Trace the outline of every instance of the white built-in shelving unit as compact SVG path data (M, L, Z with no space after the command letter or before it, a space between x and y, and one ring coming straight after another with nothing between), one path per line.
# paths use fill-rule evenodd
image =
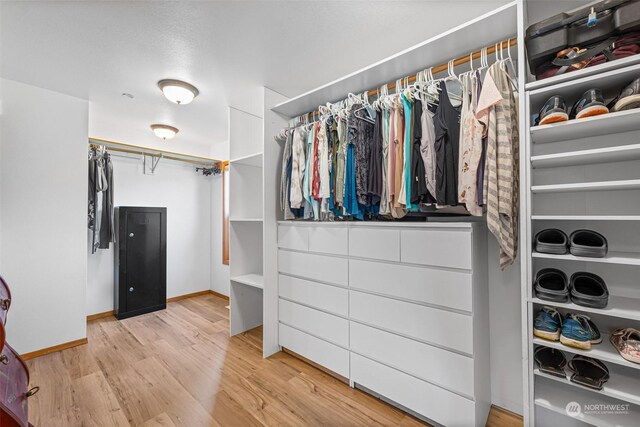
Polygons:
M625 86L640 75L640 55L524 85L523 148L524 168L521 180L523 184L523 258L523 326L526 380L527 384L525 410L526 425L592 425L605 427L638 425L640 417L640 365L624 360L609 341L609 335L616 327L640 327L640 286L637 279L640 267L640 110L630 110L542 126L534 126L531 119L551 95L562 95L570 107L588 88L600 88L606 98L611 99ZM541 300L533 293L533 283L537 271L547 266L563 270L569 276L576 271L587 271L600 275L605 281L611 294L606 308L600 309L581 306L571 302L557 303ZM539 309L544 305L556 307L562 314L575 312L589 315L603 335L603 342L586 351L533 337L533 321ZM535 367L533 352L538 345L562 350L568 361L577 354L600 359L610 370L611 378L600 392L569 382L570 372L565 379L544 374ZM558 228L569 234L580 227L597 231L608 239L609 251L605 258L591 258L537 253L532 249L535 233L547 228ZM569 402L613 404L630 404L627 414L582 413L574 417L568 415L566 408ZM527 2L534 7L546 7L546 2Z
M262 118L234 108L229 108L229 137L230 151L229 174L230 260L230 334L234 335L262 325L263 321L263 189L263 145Z

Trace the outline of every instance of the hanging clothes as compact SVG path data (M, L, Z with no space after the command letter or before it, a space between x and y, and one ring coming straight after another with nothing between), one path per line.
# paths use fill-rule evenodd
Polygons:
M353 138L355 161L356 191L358 204L364 207L369 206L368 184L369 176L369 160L371 152L371 141L374 135L374 124L368 114L368 109L361 104L354 104L351 109L351 115L353 119L350 126L350 132L353 128Z
M115 241L114 203L113 168L110 156L104 149L91 149L88 156L88 226L91 231L92 245L92 253L94 253L99 249L108 249L111 242Z
M448 90L445 82L441 80L440 87L439 102L435 118L436 146L436 200L439 206L454 206L458 204L457 190L458 174L458 166L460 126L460 106L454 107L451 102L448 94Z
M281 168L280 193L280 206L284 213L284 220L294 219L295 216L290 207L290 196L289 191L290 175L292 171L289 165L292 155L293 132L287 132L285 140L284 152L283 152Z
M412 112L412 131L413 137L411 163L411 202L417 210L420 203L426 202L428 198L428 192L426 184L426 172L421 152L422 128L421 117L423 113L422 102L417 98L414 102Z
M428 192L428 196L427 201L431 203L436 203L436 160L434 114L429 108L429 105L426 101L423 105L423 110L421 116L421 135L420 148L425 170L425 179Z
M388 184L389 174L388 168L389 162L389 126L390 110L385 108L379 114L382 120L381 133L381 146L382 150L381 169L382 173L381 176L382 180L380 201L379 214L382 215L387 216L391 214L389 207L389 188Z
M487 218L488 228L498 241L500 248L500 266L503 270L514 262L517 255L518 237L519 145L517 105L508 75L500 63L496 63L490 67L485 77L476 113L479 121L483 123L487 137L486 167L484 177L484 194L486 198Z
M292 165L291 180L290 201L292 209L299 209L304 207L304 199L302 191L306 164L306 143L307 133L302 127L298 127L293 130L292 149Z
M478 170L482 154L483 145L483 124L475 117L478 89L477 91L478 80L475 73L471 75L467 74L462 76L463 90L463 100L461 112L460 147L460 167L458 179L458 201L464 205L471 215L478 216L483 216L483 209L478 203L477 191L478 187Z
M339 142L339 144L336 162L336 186L335 195L336 203L344 212L344 204L346 168L347 137L347 125L346 120L338 117L337 124L337 131Z
M371 142L370 154L368 163L369 177L368 175L367 191L369 200L372 205L380 205L381 195L382 197L383 175L383 157L382 136L383 116L381 112L377 112L373 129L373 136Z

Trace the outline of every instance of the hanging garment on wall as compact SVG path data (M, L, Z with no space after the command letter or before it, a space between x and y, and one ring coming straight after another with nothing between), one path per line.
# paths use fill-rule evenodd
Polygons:
M113 184L113 168L110 156L103 148L92 148L89 153L88 160L88 226L92 233L92 253L95 253L97 249L108 249L111 242L115 241L114 221Z
M517 254L518 232L519 146L517 105L509 75L500 63L491 66L484 79L482 92L478 102L477 117L484 124L487 136L486 166L484 176L484 195L486 199L488 229L496 238L500 246L500 267L504 269L513 263Z

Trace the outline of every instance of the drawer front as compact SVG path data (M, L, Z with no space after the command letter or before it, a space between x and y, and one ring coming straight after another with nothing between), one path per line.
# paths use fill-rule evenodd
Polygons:
M476 425L475 418L475 406L474 402L459 395L446 390L356 354L351 352L351 380L413 411L442 425L449 426L471 426Z
M402 262L465 269L472 269L472 236L471 231L467 230L462 231L446 230L401 230L401 244Z
M354 352L385 364L422 379L473 398L474 391L473 359L459 354L428 345L406 338L350 321L350 349Z
M278 247L282 248L295 250L308 251L309 243L308 227L304 226L286 226L280 225L278 228Z
M350 291L350 318L374 326L409 337L469 354L473 354L473 328L471 316L434 308L354 291Z
M281 299L279 301L279 320L283 323L344 348L348 348L349 342L348 320L297 304Z
M295 329L281 323L279 326L279 345L288 349L346 378L349 378L349 351Z
M286 299L306 305L344 317L348 317L348 291L347 289L296 278L284 275L279 275L279 296Z
M405 265L388 264L359 260L349 260L349 284L351 289L360 289L366 291L414 301L442 306L470 312L472 311L472 277L470 273Z
M352 227L349 231L349 256L395 261L400 261L400 230L396 229L378 229L362 227Z
M347 256L348 251L348 231L346 227L341 227L329 226L325 227L319 226L309 227L309 252L316 252Z
M300 253L281 250L278 258L279 272L322 282L331 283L347 287L348 282L348 259L315 254Z

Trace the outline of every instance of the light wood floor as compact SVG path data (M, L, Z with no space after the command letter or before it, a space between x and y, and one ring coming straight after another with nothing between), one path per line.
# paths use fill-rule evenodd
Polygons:
M260 328L237 337L229 338L228 302L212 295L207 295L168 304L167 310L119 321L111 317L88 323L88 344L28 361L33 384L41 387L40 392L30 400L30 420L36 427L73 426L183 426L322 425L326 426L393 425L417 426L424 424L379 400L354 389L288 354L280 353L268 359L262 359ZM493 410L489 426L522 426L521 420Z

